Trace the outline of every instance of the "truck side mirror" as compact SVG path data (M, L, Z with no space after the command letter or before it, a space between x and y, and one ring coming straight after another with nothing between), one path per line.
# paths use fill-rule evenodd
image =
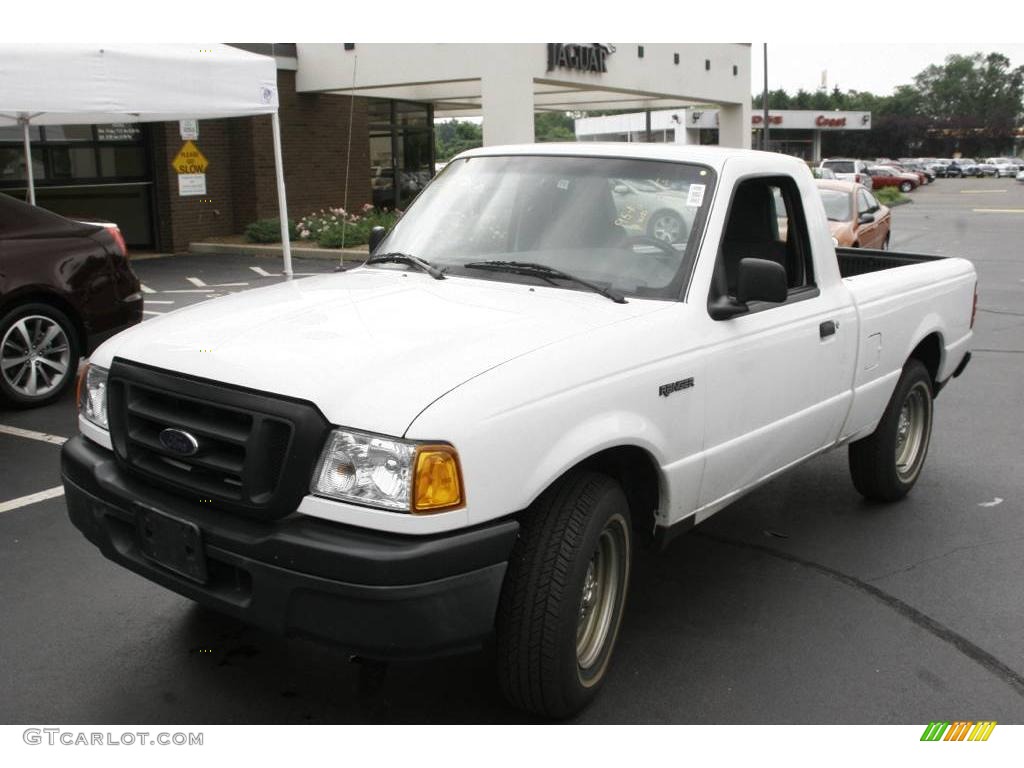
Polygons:
M745 304L750 301L763 301L775 303L780 303L786 301L788 293L788 283L785 268L780 264L774 261L752 258L745 258L740 261L739 266L737 286L737 300Z
M379 245L386 236L388 231L382 226L376 226L371 229L368 240L368 245L370 254L374 253Z
M862 225L870 224L875 221L875 216L871 213L864 213L859 216L858 223Z

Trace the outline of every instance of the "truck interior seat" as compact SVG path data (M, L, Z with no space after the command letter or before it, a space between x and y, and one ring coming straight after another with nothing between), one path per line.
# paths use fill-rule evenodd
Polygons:
M735 296L740 261L745 258L755 258L774 261L786 268L788 260L786 243L780 241L777 216L771 187L760 179L743 182L739 187L733 199L722 247L722 251L728 293Z

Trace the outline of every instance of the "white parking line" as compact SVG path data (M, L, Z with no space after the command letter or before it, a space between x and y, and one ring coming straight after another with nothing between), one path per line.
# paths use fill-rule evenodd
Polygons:
M195 287L200 288L206 287L207 284L199 278L195 277L186 277L186 280L194 285Z
M169 294L192 293L208 293L214 290L213 288L203 288L201 289L177 289L164 291L161 293Z
M149 294L156 293L156 291L155 290L150 288L144 284L140 284L141 290L145 293Z
M148 310L143 310L143 314L146 315L160 315L164 314L163 312L159 312Z
M4 434L31 439L58 445L64 444L69 439L65 437L4 425L0 425L0 434Z
M257 274L263 277L282 277L283 275L279 273L272 273L268 272L261 267L253 266L248 267ZM314 276L323 273L293 273L293 277L304 276ZM232 284L224 284L225 286Z
M153 304L168 305L176 303L172 300L154 300L148 299L144 301L147 306Z
M14 499L9 501L0 503L0 513L11 511L15 509L49 499L61 496L65 493L63 486L58 486L53 488L33 494Z

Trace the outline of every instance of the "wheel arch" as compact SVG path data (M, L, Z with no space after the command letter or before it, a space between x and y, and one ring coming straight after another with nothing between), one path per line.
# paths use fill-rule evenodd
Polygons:
M943 355L943 343L941 333L937 331L933 331L922 338L910 353L908 359L916 359L923 363L928 371L932 384L933 392L937 394L939 388L938 377Z
M602 449L578 461L558 475L541 493L561 481L572 472L583 470L592 470L610 476L620 484L627 498L634 529L638 530L645 537L653 537L658 509L663 499L667 495L664 476L653 454L645 448L634 444L623 444Z
M71 321L80 353L85 356L88 336L86 327L77 308L65 297L58 293L43 287L33 286L24 288L5 296L0 299L0 317L22 305L35 303L48 305L63 312Z

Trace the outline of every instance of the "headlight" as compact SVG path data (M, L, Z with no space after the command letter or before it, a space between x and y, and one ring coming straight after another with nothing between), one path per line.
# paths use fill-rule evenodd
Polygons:
M464 500L459 463L455 449L448 445L424 444L344 429L335 429L329 436L317 465L311 485L313 493L341 500L407 513L431 513L451 510L463 506Z
M102 429L108 429L107 402L107 385L108 371L95 365L87 365L80 375L78 386L78 407L80 415Z

